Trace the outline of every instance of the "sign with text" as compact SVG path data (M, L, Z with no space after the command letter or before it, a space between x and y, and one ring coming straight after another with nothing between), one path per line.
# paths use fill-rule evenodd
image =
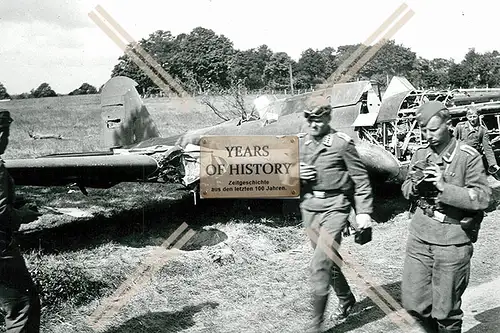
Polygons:
M298 197L300 193L299 164L299 141L297 136L203 136L200 141L200 198L283 198Z

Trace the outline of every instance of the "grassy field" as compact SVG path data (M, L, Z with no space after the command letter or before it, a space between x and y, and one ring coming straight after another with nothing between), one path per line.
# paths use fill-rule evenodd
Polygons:
M121 184L110 189L89 189L88 197L74 189L59 187L50 188L18 187L18 194L28 199L42 214L38 219L22 227L21 245L33 275L40 289L43 303L42 332L66 333L75 332L98 332L87 322L97 309L106 304L119 304L100 333L165 332L301 332L311 314L307 268L312 252L299 220L284 219L281 205L278 201L204 200L194 207L191 196L178 186L154 184ZM73 96L35 100L11 101L0 105L10 109L15 120L8 149L3 158L27 158L52 153L101 150L100 132L98 96ZM345 238L342 251L352 257L377 286L381 286L398 301L408 222L405 202L397 198L397 189L377 200L373 241L363 246L354 243L352 237ZM500 301L492 297L498 290L500 248L496 244L500 237L499 212L493 209L485 219L481 237L475 248L470 288L464 302L466 332L496 332ZM200 102L148 98L145 102L163 136L179 134L187 130L217 123L222 121ZM366 296L366 285L352 285L360 304L359 312L342 323L327 322L328 332L398 332L402 331ZM163 250L162 243L183 223L196 232L181 250ZM49 207L58 208L76 207L92 214L92 218L77 218L53 212ZM131 291L110 302L114 292L133 277L142 277L141 281L133 281ZM61 134L65 140L33 140L28 134L28 130L43 134ZM332 297L328 310L335 308L336 300Z

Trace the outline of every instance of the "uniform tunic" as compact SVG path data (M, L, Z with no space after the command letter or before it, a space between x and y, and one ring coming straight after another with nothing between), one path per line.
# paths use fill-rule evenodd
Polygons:
M316 167L316 180L303 183L301 210L304 226L319 234L318 243L326 242L330 244L329 240L325 239L320 230L325 230L329 238L335 240L337 244L341 244L342 230L346 227L349 215L353 206L357 214L363 213L372 214L372 192L368 174L351 138L343 133L330 129L330 133L318 141L307 137L301 148L301 161ZM348 304L354 297L346 280L339 267L313 242L314 252L310 267L311 271L311 280L315 294L320 295L328 294L329 286L332 286L341 304ZM340 255L335 246L331 249L341 259Z
M423 320L435 319L444 332L460 332L462 321L461 298L469 282L470 265L473 249L469 233L460 224L446 223L460 220L488 207L491 194L481 157L477 150L453 137L449 144L439 156L428 146L417 150L411 159L410 170L416 162L426 159L441 166L445 183L443 191L435 194L435 210L448 217L445 222L440 222L426 214L422 208L418 207L410 223L410 232L407 244L402 283L402 293L403 305L410 313ZM414 199L421 196L412 184L410 174L402 185L403 195L408 199Z
M18 230L20 225L20 221L13 209L14 197L14 185L13 181L5 167L3 160L0 159L0 307L6 312L5 319L7 329L6 333L38 333L40 321L40 304L39 297L32 279L21 254L18 245L13 241L12 234Z
M0 158L0 232L9 232L16 231L19 227L19 221L16 215L13 211L12 208L15 198L14 184L12 179L5 168L4 161Z
M454 130L454 134L457 139L463 141L467 144L476 149L479 153L484 155L488 166L497 165L496 159L493 151L487 130L484 126L480 125L476 127L474 127L467 121L463 122L459 122Z

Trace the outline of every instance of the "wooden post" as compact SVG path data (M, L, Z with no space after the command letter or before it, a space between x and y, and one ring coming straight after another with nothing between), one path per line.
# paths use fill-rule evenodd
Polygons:
M290 61L289 65L289 69L290 83L291 91L291 95L295 95L294 94L293 79L292 66Z

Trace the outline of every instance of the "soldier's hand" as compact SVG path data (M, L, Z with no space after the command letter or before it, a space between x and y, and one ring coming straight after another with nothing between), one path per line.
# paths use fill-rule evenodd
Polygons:
M305 180L314 180L316 177L316 170L314 166L313 165L309 165L303 162L301 162L300 165L300 179Z
M421 178L421 177L417 171L416 170L412 170L408 172L409 177L412 182L412 183L417 184L420 182Z
M488 168L488 173L492 175L497 173L500 169L500 167L497 165L493 165Z
M427 177L423 181L430 182L437 187L436 188L440 191L443 191L444 187L444 181L442 172L439 166L437 165L431 165L433 166L428 166L425 170L424 168L424 173Z
M372 220L370 215L368 214L364 214L364 213L362 214L357 214L356 217L356 222L358 226L359 229L365 229L371 227L372 227Z

